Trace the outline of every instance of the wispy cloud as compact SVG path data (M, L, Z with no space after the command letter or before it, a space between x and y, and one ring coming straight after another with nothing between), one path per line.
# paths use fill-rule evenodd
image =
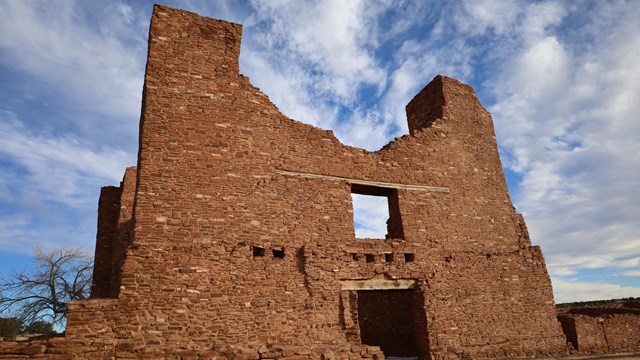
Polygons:
M632 286L623 286L618 284L569 281L557 278L552 279L554 291L554 296L556 303L561 303L582 301L636 297L640 294L640 287Z
M125 2L96 3L72 0L54 4L46 1L8 1L0 3L0 73L13 79L3 84L3 97L0 108L0 242L8 252L31 252L34 243L39 243L46 247L63 244L91 248L94 244L97 197L101 186L118 183L125 166L134 164L144 64L148 15L137 11Z
M74 207L81 207L94 204L95 200L86 193L87 186L98 186L105 183L113 183L119 180L123 168L135 160L132 156L120 150L105 148L95 151L90 149L91 145L82 142L78 139L68 135L61 137L46 133L36 134L27 128L10 112L0 112L0 141L4 145L0 149L0 154L13 164L6 164L3 179L4 190L12 192L0 194L0 198L5 199L19 197L23 199L37 199L42 202L52 201Z
M72 101L74 107L128 119L138 117L142 85L142 75L144 63L140 62L146 52L145 33L140 31L138 20L128 4L117 2L110 2L98 7L86 2L68 1L56 3L45 1L28 2L11 0L0 3L0 47L2 51L0 61L20 69L29 76L36 77L42 86L46 85L51 92ZM100 12L103 16L89 16L94 12ZM119 124L127 126L128 122Z
M377 18L384 8L384 3L367 3L363 1L341 1L327 0L318 2L302 1L282 2L254 1L255 13L248 25L262 31L253 35L257 45L257 41L267 49L272 61L277 57L290 64L301 64L307 69L307 76L314 75L311 90L326 98L342 103L353 103L357 98L357 94L363 84L383 88L386 74L372 53L377 45Z
M379 18L390 5L383 2L378 3L330 1L312 2L307 1L285 2L253 1L255 11L245 25L245 33L241 70L251 76L253 82L265 90L284 113L295 119L322 127L333 129L342 142L374 150L383 145L388 137L387 128L377 114L369 113L361 103L363 90L377 95L386 90L387 68L374 56L380 44L381 30L379 26ZM346 120L345 116L362 125L356 128ZM373 120L362 123L362 119Z
M354 217L355 233L357 238L378 238L383 239L387 233L387 221L389 217L388 200L386 196L375 196L352 194L353 213Z
M97 197L100 187L106 184L118 184L124 167L134 162L133 156L120 150L105 147L92 151L92 145L68 134L59 136L47 132L35 133L18 120L14 114L5 111L0 113L0 159L0 243L5 251L25 253L31 253L34 245L39 243L46 248L62 245L90 248L94 245Z
M640 53L640 25L636 20L640 13L640 6L625 6L626 14L609 3L573 19L574 33L594 33L590 48L586 48L566 34L555 34L542 24L550 21L557 25L564 11L560 10L537 13L535 21L524 22L534 27L523 27L522 45L517 56L508 62L507 71L493 83L497 102L492 108L503 150L507 157L506 165L524 176L515 200L520 210L524 212L535 241L543 245L552 273L567 275L585 268L616 267L619 259L640 255L640 227L633 210L640 200L640 194L631 190L640 186L640 159L635 155L640 149L640 135L636 119L640 106L634 99L640 94L640 67L634 54ZM593 12L604 14L614 12L620 15L615 24L588 21Z

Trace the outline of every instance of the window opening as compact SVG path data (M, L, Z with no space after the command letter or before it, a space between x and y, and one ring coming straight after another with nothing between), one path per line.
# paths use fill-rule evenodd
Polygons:
M264 257L265 253L265 249L261 247L257 246L253 246L252 249L253 253L253 257Z
M415 259L415 255L412 253L406 253L404 254L405 262L413 262Z
M393 254L394 253L385 253L384 256L385 258L385 262L389 262L387 263L393 262L394 257Z
M280 248L282 249L272 249L272 254L274 258L278 259L282 259L285 257L285 253L284 248Z
M365 258L367 263L373 263L375 260L375 256L372 254L365 254Z
M359 261L360 259L360 255L356 253L351 253L351 256L354 261Z
M394 189L363 185L352 184L352 198L354 222L354 230L357 238L382 239L399 238L404 239L398 201L398 192Z

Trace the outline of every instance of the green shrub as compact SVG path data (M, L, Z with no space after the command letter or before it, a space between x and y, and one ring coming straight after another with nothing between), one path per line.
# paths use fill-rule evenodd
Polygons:
M0 318L0 337L6 340L10 340L15 338L21 331L23 325L22 321L15 318Z
M36 321L32 322L25 327L23 333L30 334L42 334L47 335L53 333L53 328L52 324L47 322L38 320L39 321Z

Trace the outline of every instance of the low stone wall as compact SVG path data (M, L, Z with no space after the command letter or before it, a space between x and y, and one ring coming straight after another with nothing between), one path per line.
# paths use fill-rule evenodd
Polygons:
M584 353L603 353L640 351L640 310L629 308L582 308L578 309L572 309L559 314L558 318L561 323L568 341L578 351Z
M73 357L67 354L67 344L64 337L53 337L55 338L23 341L19 342L15 341L4 341L0 342L0 359L50 359L54 360L63 359L72 359Z
M295 347L281 347L253 349L240 346L232 346L222 351L187 349L166 349L162 352L157 351L149 352L141 351L125 355L120 352L103 358L128 359L132 358L141 359L170 359L193 360L258 360L262 359L301 360L315 360L319 359L328 360L348 359L373 360L385 360L384 355L379 347L363 346L357 346L317 345L319 346ZM63 337L54 337L54 338L34 340L19 342L0 342L0 359L42 359L59 360L82 359L96 359L95 354L88 354L79 350Z

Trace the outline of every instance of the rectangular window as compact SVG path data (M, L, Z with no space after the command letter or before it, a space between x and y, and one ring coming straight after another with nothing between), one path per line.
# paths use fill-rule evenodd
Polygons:
M253 253L253 257L264 257L265 253L265 249L261 247L257 246L253 246L252 249Z
M354 230L357 238L382 239L402 239L404 238L398 200L398 191L394 189L363 185L352 184L352 199L354 219Z
M282 259L285 257L285 253L284 248L275 248L273 249L272 250L272 254L274 258L278 259Z

